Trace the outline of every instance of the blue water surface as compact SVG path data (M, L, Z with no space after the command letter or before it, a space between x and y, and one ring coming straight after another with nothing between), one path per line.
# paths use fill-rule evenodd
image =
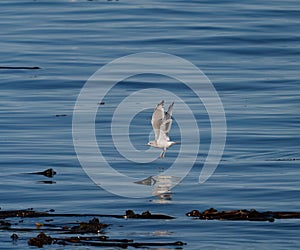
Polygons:
M140 221L103 218L104 222L113 224L106 234L113 238L129 238L139 241L182 241L187 243L182 249L298 249L300 245L299 237L300 225L297 219L277 220L273 223L241 221L207 221L193 220L184 215L192 209L204 210L213 207L219 210L232 209L256 209L260 211L299 211L300 111L300 2L295 0L279 1L240 1L228 0L206 1L169 1L155 0L124 1L86 0L26 1L5 0L0 2L0 67L40 67L36 70L20 69L0 69L1 80L0 85L0 205L2 210L32 208L41 211L55 209L57 213L86 213L123 214L128 209L173 215L177 219L168 221ZM214 174L203 184L198 184L198 177L206 157L211 138L209 120L204 107L186 88L169 78L160 76L140 75L117 86L99 107L96 123L96 135L106 156L114 158L114 165L117 170L130 176L143 178L156 175L168 168L177 157L180 146L174 146L167 151L166 158L145 165L127 161L111 146L110 124L112 114L122 99L135 90L147 88L157 83L175 94L184 96L186 102L197 108L201 135L201 143L198 158L188 176L167 194L137 199L117 196L94 184L80 165L74 149L72 134L72 116L77 97L88 78L104 65L117 58L139 52L159 52L177 55L191 62L204 72L213 84L223 103L227 124L227 138L223 157ZM151 113L161 96L157 96L145 111L137 114L131 125L131 138L135 147L143 151L149 138ZM12 243L10 236L12 232L0 230L1 249L26 249L28 239L33 235L29 232L17 232L20 238L17 243ZM50 184L42 183L51 179L29 173L42 171L52 167L57 173ZM180 140L180 131L175 121L169 136L175 140ZM46 249L63 249L53 245ZM176 119L176 102L173 113ZM173 100L166 99L167 105ZM73 246L66 249L77 249Z

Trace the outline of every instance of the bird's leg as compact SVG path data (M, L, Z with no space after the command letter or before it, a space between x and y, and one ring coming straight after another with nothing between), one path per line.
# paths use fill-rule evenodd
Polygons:
M160 156L160 158L162 158L163 159L165 155L166 151L165 149L164 149Z

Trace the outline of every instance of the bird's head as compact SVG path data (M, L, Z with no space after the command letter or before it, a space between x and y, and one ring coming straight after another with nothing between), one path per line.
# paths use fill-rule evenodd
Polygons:
M154 146L155 145L155 141L150 141L145 145L150 146Z

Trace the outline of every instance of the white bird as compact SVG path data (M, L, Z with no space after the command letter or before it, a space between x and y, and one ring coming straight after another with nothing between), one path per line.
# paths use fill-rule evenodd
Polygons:
M165 114L164 109L164 100L162 100L156 107L152 115L152 119L151 121L152 125L155 135L155 140L153 141L149 141L147 145L150 146L163 149L163 151L160 156L160 158L164 158L167 148L168 148L175 144L179 144L176 142L170 141L168 134L171 128L172 122L172 113L174 102L170 105L167 112Z

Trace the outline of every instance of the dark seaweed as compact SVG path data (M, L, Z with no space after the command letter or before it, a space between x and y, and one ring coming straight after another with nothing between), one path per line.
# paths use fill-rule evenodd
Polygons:
M56 211L52 209L45 212L34 211L31 207L31 209L13 210L0 210L0 229L14 232L11 236L13 242L17 241L19 237L15 232L34 232L38 231L40 233L35 237L28 239L28 245L35 246L40 248L46 245L56 244L63 245L99 246L106 247L118 247L122 248L133 247L137 248L150 247L175 246L177 249L186 244L180 241L170 242L136 242L131 239L112 239L105 235L98 234L107 234L106 230L111 226L100 221L97 217L112 217L122 219L161 219L166 220L176 218L172 216L161 214L153 214L149 211L142 212L141 214L136 213L132 210L127 210L124 215L102 214L65 214L53 213ZM276 219L285 219L300 218L300 212L288 212L284 211L278 212L269 211L265 212L260 212L254 209L248 210L247 209L235 210L219 211L213 208L202 211L197 210L193 210L185 215L203 220L236 220L259 221L268 221L272 222ZM43 218L45 217L64 217L68 218L73 217L94 217L87 222L74 222L54 224L52 219L45 219L45 223L36 222L34 227L20 227L20 223L23 223L24 218ZM77 235L70 237L57 237L55 238L45 234L45 232L50 232ZM17 223L13 224L6 218L16 218L18 217L23 218ZM87 236L82 236L85 234L90 234ZM95 233L95 237L90 235Z
M14 69L12 70L18 69L33 70L41 69L41 68L36 66L34 67L18 66L0 66L0 69Z
M182 246L187 244L180 241L172 242L134 242L133 240L123 239L110 239L106 236L90 237L82 237L78 236L76 237L54 238L43 233L41 233L36 236L28 240L28 245L35 246L40 248L46 245L54 244L65 245L73 245L71 244L80 245L92 246L113 247L117 247L126 248L130 246L137 248L151 246Z
M185 215L191 217L195 217L202 220L237 220L260 221L267 221L272 222L276 219L285 219L300 218L300 212L274 212L270 211L264 212L258 212L256 209L246 210L247 209L237 210L219 211L213 208L211 208L201 212L198 210L193 210Z

